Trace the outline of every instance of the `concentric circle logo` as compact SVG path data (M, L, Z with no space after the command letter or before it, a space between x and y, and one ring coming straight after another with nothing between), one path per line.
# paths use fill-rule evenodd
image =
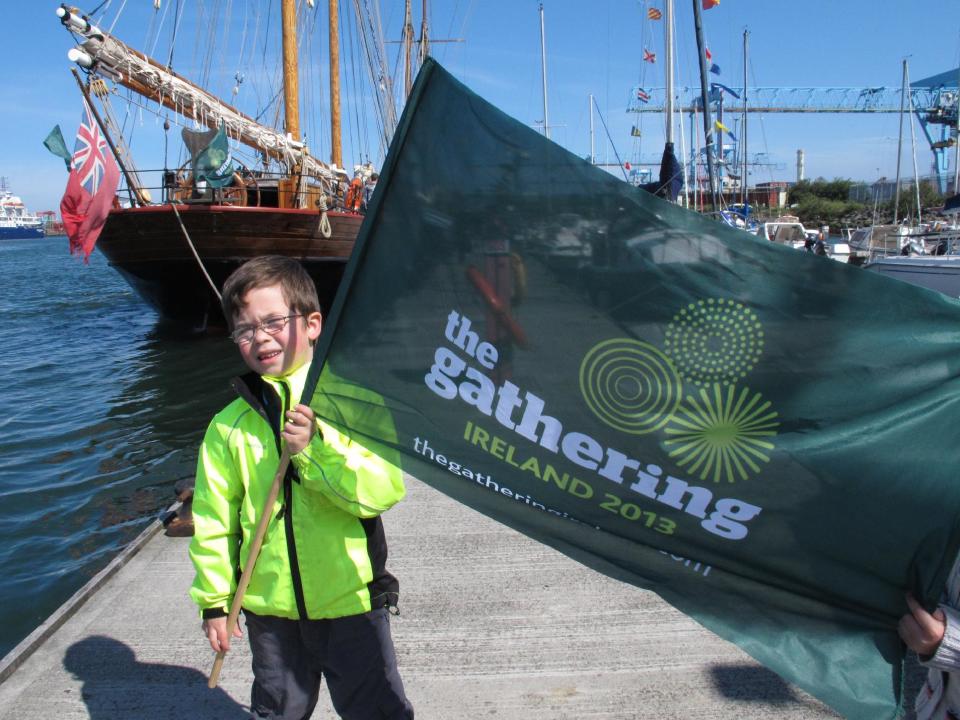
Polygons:
M664 346L667 354L673 361L684 379L701 386L718 382L729 384L745 377L754 367L763 351L764 333L758 318L752 310L733 300L712 298L689 304L676 315L666 329Z
M679 404L681 397L681 379L670 358L653 345L629 338L616 338L599 343L586 354L581 364L579 378L581 392L589 408L602 422L622 432L639 435L649 433L665 425Z

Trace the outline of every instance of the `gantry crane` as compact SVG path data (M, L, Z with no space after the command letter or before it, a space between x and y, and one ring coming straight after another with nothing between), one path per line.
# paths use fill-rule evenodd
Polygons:
M861 88L847 87L747 87L746 113L901 113L902 88L884 87ZM960 95L958 88L959 68L910 83L909 99L933 154L940 193L947 191L948 150L957 144L958 106ZM744 113L743 88L712 81L708 98L712 112L738 114ZM626 111L640 113L663 113L665 89L634 86ZM676 90L681 112L687 113L701 112L700 87L683 87Z

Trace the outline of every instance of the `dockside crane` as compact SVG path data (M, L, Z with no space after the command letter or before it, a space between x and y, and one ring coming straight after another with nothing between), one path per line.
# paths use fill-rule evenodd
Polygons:
M898 87L748 87L749 97L746 108L738 98L743 98L743 88L713 82L708 98L712 110L731 114L754 113L830 113L841 114L900 113L902 89ZM910 94L913 109L934 156L935 167L940 193L947 192L947 172L950 149L956 146L960 97L957 68L911 83ZM665 105L665 89L635 86L631 92L626 112L645 113L663 113ZM676 88L681 113L702 112L699 86Z

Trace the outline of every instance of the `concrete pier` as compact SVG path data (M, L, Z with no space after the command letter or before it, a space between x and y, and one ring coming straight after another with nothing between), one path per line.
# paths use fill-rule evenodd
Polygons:
M656 719L837 718L833 712L649 593L607 578L452 501L419 482L408 478L409 497L384 517L391 553L390 568L401 580L401 614L392 625L401 671L409 696L422 720L490 717L500 720L559 719ZM185 539L168 538L158 531L78 607L68 608L23 660L0 668L0 719L167 720L171 718L246 719L251 673L246 641L237 641L225 664L217 690L205 687L214 656L200 630L198 615L186 593L192 578ZM336 718L324 692L314 718Z

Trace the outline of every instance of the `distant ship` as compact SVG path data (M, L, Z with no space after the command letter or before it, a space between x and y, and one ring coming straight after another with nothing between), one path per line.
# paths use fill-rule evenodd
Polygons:
M45 234L43 221L39 216L29 214L22 200L8 191L5 177L0 179L0 240L7 239L24 239L43 238Z

